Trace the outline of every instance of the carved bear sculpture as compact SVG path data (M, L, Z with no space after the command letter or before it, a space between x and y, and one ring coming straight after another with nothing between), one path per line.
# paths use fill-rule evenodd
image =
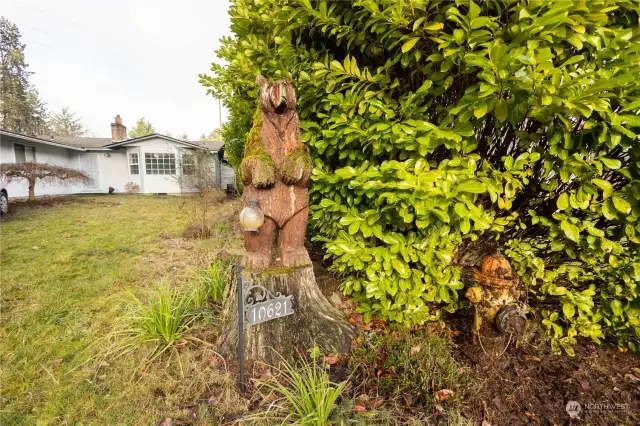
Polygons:
M243 203L246 207L250 199L256 198L265 216L265 221L258 232L244 231L245 250L245 267L257 269L265 269L272 266L272 259L277 258L272 251L274 240L277 233L280 265L290 267L310 264L310 258L304 244L308 215L308 186L311 170L311 159L307 148L302 142L299 127L299 119L296 110L296 93L291 83L285 80L269 81L259 75L256 80L259 90L259 104L253 119L253 125L245 145L245 157L241 165L241 176L244 184Z

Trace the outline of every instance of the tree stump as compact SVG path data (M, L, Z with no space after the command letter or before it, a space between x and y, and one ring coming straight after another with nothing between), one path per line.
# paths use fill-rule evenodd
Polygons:
M355 329L347 322L344 314L335 307L324 297L316 283L315 276L311 265L294 268L273 269L264 271L243 271L243 281L246 289L248 283L261 285L273 294L292 295L294 314L247 327L245 321L245 360L250 361L261 361L271 364L278 362L278 353L286 359L292 359L296 354L301 353L314 346L318 346L323 352L346 352L350 350L351 343L356 334ZM227 289L223 310L223 320L222 333L217 343L218 351L224 358L231 359L238 355L237 299L237 281L235 280Z
M275 364L279 354L288 359L316 345L326 352L347 352L356 333L341 312L326 299L317 286L309 255L304 245L309 209L308 187L311 170L311 157L301 138L295 91L291 82L286 80L270 81L259 75L256 80L259 91L259 102L245 147L245 156L240 168L244 186L243 203L251 214L242 217L264 217L262 224L248 222L244 230L245 254L243 264L247 268L243 274L243 282L260 286L273 296L292 296L294 314L288 314L289 304L278 318L273 318L274 308L266 308L259 296L260 309L271 309L271 320L245 327L245 359ZM233 280L227 291L223 309L223 329L217 344L219 353L226 358L234 358L238 352L238 314L245 316L245 312L238 312L237 280Z

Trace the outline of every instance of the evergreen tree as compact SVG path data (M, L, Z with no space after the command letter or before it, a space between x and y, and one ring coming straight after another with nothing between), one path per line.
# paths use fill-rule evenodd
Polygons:
M61 136L70 136L79 137L86 133L86 130L81 122L81 118L76 118L76 114L70 111L69 107L63 107L60 113L54 113L49 122L48 126L52 135Z
M4 129L26 133L39 134L46 133L46 119L47 115L44 103L40 100L38 92L29 82L30 73L24 55L25 45L20 40L20 32L16 25L3 17L0 18L0 124Z
M140 137L148 135L155 133L155 130L149 121L146 121L143 117L136 122L136 126L129 131L129 138L131 139Z

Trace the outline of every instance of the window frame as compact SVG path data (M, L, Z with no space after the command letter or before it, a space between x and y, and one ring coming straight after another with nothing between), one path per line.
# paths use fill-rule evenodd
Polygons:
M145 152L145 175L153 175L174 176L177 174L176 161L176 154L174 153Z
M140 162L139 153L137 152L129 152L128 154L128 158L129 172L131 176L136 175L136 176L140 175L140 165L139 160ZM132 171L134 166L135 167L137 171L135 173ZM135 155L135 163L133 160Z
M181 169L182 174L190 176L195 174L195 154L190 152L186 152L181 155L182 160Z
M36 147L32 145L28 145L23 143L13 143L13 147L14 159L15 163L18 163L29 162L27 159L27 148L31 149L33 153L33 158L30 162L36 162ZM21 162L19 162L16 154L16 147L22 147L25 160Z

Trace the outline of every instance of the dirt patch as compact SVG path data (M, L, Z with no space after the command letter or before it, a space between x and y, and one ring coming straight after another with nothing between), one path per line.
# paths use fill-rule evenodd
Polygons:
M624 424L640 424L640 369L640 356L631 352L622 352L617 348L606 344L600 345L581 339L575 349L575 357L552 354L544 338L544 330L534 320L523 344L512 345L499 357L485 354L497 352L473 342L470 327L473 313L466 311L446 321L456 330L453 334L457 347L454 351L457 358L472 366L476 375L485 381L483 390L471 398L463 414L476 425L485 421L493 425L527 425L531 424L548 425L572 424L580 419L584 424L599 425ZM581 410L573 420L567 412L567 404L572 401L579 403Z

